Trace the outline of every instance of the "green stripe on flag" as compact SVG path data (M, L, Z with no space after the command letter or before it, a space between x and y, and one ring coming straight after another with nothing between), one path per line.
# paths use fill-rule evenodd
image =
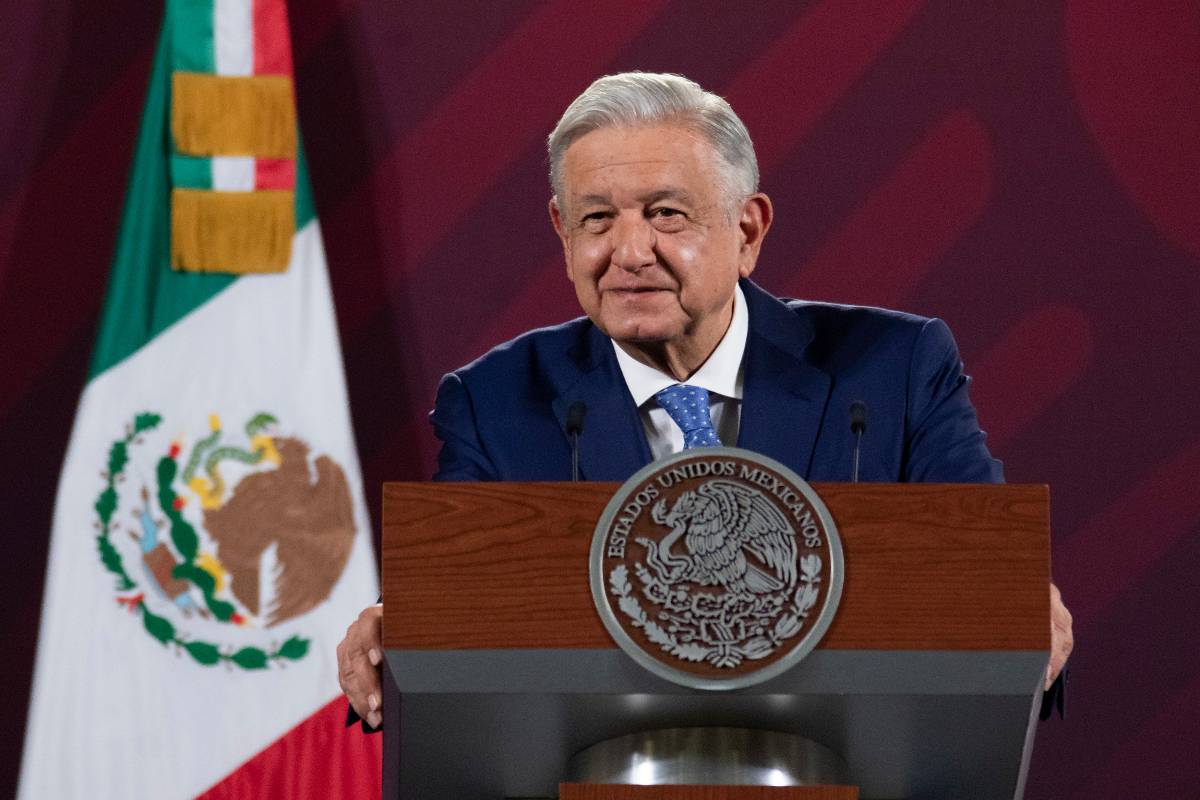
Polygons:
M110 278L89 371L89 380L126 358L167 327L232 283L234 276L175 272L169 267L170 239L170 188L166 148L170 87L170 25L165 22L155 57L135 151Z
M168 0L166 19L171 42L171 70L191 72L215 73L214 8L212 0Z
M171 154L170 159L170 183L173 188L212 189L212 162L210 158Z
M302 136L297 124L297 147L296 170L295 203L296 230L299 231L317 216L312 192Z
M168 154L172 32L175 28L169 10L160 38L152 69L126 193L117 243L88 376L90 380L126 358L174 323L238 279L233 275L174 271L170 266L170 193L172 186L171 158ZM295 199L296 228L298 232L316 216L302 143L298 148ZM202 5L189 0L170 3L172 9ZM184 188L210 188L211 176L206 185Z

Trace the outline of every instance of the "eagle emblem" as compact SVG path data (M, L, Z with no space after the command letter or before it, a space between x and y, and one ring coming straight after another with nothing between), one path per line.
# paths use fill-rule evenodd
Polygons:
M707 448L663 459L634 476L612 499L593 541L592 587L602 618L618 643L644 666L671 680L701 688L737 688L777 675L813 648L832 617L841 585L841 550L832 520L811 487L777 463L756 454L730 448Z
M356 531L349 485L342 468L326 454L313 454L305 440L284 433L272 413L259 412L231 431L216 413L209 416L208 431L196 436L179 435L169 438L161 429L162 415L148 412L136 415L109 448L101 493L94 503L100 562L115 580L115 603L141 618L142 626L155 640L205 666L222 664L247 670L262 670L305 658L310 641L295 623L328 598L348 562Z
M794 587L796 580L796 554L795 533L785 517L758 491L727 480L712 480L700 485L696 491L684 491L668 512L666 500L659 500L651 512L653 521L672 529L659 543L644 538L637 540L647 548L647 563L660 581L670 585L684 579L704 586L718 585L747 599ZM687 555L673 554L670 549L682 536Z

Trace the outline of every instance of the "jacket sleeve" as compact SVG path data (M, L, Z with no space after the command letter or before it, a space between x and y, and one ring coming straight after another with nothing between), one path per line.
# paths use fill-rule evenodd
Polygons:
M963 365L951 332L942 320L932 319L924 324L914 344L908 375L908 392L903 480L917 482L999 483L1003 481L1002 463L991 456L986 445L986 434L981 430L968 394L969 377L964 374Z
M1070 670L1065 667L1060 673L1049 689L1044 692L1038 718L1043 721L1050 718L1056 709L1060 718L1065 718L1066 710L1066 703L1067 683L1070 677Z
M947 326L941 320L931 319L924 325L914 348L909 374L909 412L905 479L910 481L999 483L1004 481L1002 463L992 457L986 446L986 434L981 430L968 394L969 377L965 375L956 344ZM1053 684L1043 695L1039 716L1043 720L1048 719L1056 708L1060 717L1064 717L1069 670L1064 668Z
M439 386L434 408L430 415L435 434L442 444L438 457L438 468L433 478L436 481L476 481L499 480L498 472L479 437L475 406L467 387L458 374L450 373L444 376Z
M367 734L377 733L382 729L382 725L377 728L371 727L367 721L359 716L352 706L347 703L347 716L345 726L350 727L357 723L361 722L362 731Z

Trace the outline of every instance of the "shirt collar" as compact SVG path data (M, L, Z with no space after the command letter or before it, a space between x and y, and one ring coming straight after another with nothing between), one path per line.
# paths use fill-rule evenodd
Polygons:
M732 320L728 329L717 347L697 372L686 381L689 385L698 386L727 398L742 400L742 382L739 378L748 334L748 314L745 298L740 287L735 285L734 307ZM612 343L622 375L635 403L639 407L661 390L679 383L675 378L654 368L641 363L626 353L614 341Z

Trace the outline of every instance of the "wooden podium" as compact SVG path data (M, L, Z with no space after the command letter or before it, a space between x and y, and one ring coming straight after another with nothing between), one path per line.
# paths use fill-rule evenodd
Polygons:
M672 727L729 726L802 734L841 755L862 798L1021 797L1049 650L1049 574L1048 489L1031 485L813 484L838 526L845 553L845 580L838 615L817 649L795 668L766 682L736 692L708 693L677 686L645 671L616 647L593 608L587 560L595 522L618 485L607 483L388 483L384 487L382 564L386 661L384 796L405 798L557 798L566 762L575 753L601 740L639 731ZM845 794L764 793L730 786L692 794L564 786L563 797L783 798L853 796Z

